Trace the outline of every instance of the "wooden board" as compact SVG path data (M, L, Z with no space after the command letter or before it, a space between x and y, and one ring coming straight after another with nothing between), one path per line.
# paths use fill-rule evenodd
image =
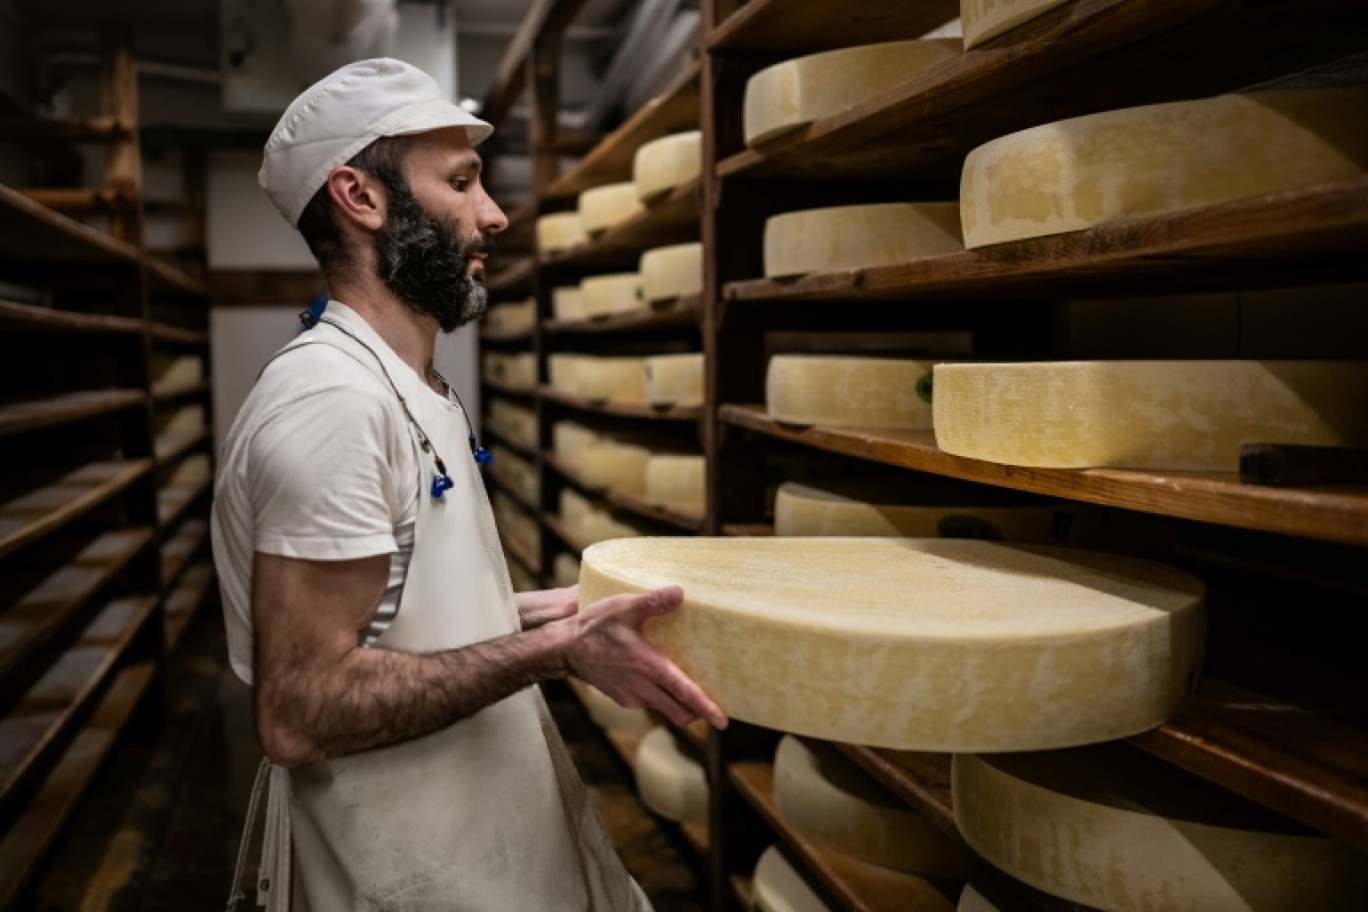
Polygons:
M209 431L205 429L199 431L183 433L175 433L165 432L156 436L154 443L154 457L159 466L170 464L208 441L210 437Z
M216 577L215 569L211 561L206 560L197 563L190 567L167 597L164 607L164 627L167 652L174 650L197 610L213 587Z
M783 425L771 419L763 406L725 405L718 411L721 421L793 443L873 461L949 477L1091 503L1243 528L1360 545L1368 544L1368 488L1279 489L1240 484L1236 473L1158 472L1112 469L1049 469L1025 468L954 456L937 449L932 432L857 430L818 426L805 428Z
M960 15L959 0L881 0L877 3L839 4L823 0L750 0L735 13L727 18L704 39L705 48L714 52L747 52L781 55L787 58L856 45L917 38Z
M62 527L109 500L147 473L152 466L149 459L91 463L71 471L53 482L0 505L0 557Z
M136 267L142 257L136 248L47 208L4 185L0 185L0 263L20 263L26 265L37 262L48 265L71 264L108 264L121 263Z
M159 489L157 496L157 511L160 524L164 530L176 526L185 516L190 507L205 493L211 488L213 481L211 474L192 482L169 484Z
M0 326L8 332L41 333L45 332L138 333L142 331L142 321L133 318L95 313L87 313L65 310L55 307L37 306L0 300Z
M542 257L542 267L571 267L583 269L635 268L641 253L654 248L699 240L698 222L701 198L701 182L695 178L653 201L640 213L579 245Z
M130 389L99 389L77 391L39 400L14 402L0 406L0 436L106 415L145 403L146 399L143 391Z
M542 325L545 332L556 334L577 334L622 333L672 330L680 328L698 328L702 314L702 299L700 295L689 295L658 303L653 306L639 310L572 321L544 321Z
M207 298L211 291L207 284L182 271L159 257L148 254L144 256L149 293L154 296L182 296L198 298Z
M209 392L211 388L207 381L197 381L189 383L153 383L153 398L159 402L164 402Z
M536 459L536 450L522 443L513 440L496 428L489 424L487 418L481 429L481 433L525 457L532 459Z
M530 342L534 334L534 327L530 326L524 328L506 329L480 329L480 339L482 343L505 343Z
M208 520L196 518L181 524L173 536L162 545L160 552L161 577L164 590L175 585L182 571L199 552L209 537L210 531Z
M512 385L505 382L487 377L482 377L481 381L482 385L486 386L493 390L507 395L511 395L523 397L530 397L535 395L535 389L530 387L524 387Z
M658 407L645 404L616 403L612 402L591 400L565 393L548 385L543 385L540 389L540 399L587 412L623 417L665 421L696 421L702 417L703 411L702 406L664 406Z
M175 326L163 323L154 322L149 325L149 334L154 340L173 343L178 343L190 345L207 345L210 339L209 332L205 330L199 330Z

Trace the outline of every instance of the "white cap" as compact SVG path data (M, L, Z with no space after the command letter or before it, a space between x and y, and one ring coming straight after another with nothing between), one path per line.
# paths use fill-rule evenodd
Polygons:
M378 138L421 133L454 126L464 126L473 147L493 134L493 127L447 99L434 79L409 64L387 57L354 62L337 70L301 93L284 112L264 148L263 162L257 180L282 215L296 227L301 213L335 166L342 165Z

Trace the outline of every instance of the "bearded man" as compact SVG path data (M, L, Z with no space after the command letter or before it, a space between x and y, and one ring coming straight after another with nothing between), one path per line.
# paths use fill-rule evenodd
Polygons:
M507 220L481 185L478 145L493 129L443 97L434 81L407 64L383 58L347 65L308 89L287 109L265 147L260 184L318 258L331 297L319 320L271 359L238 415L222 451L211 525L233 670L253 691L258 736L265 755L252 803L269 787L258 902L272 909L524 912L650 908L608 843L535 685L574 673L627 706L654 708L680 725L701 717L720 727L727 721L713 701L641 636L641 624L680 605L678 588L614 598L580 608L575 588L514 595L479 475L475 438L458 398L432 366L435 336L476 320L487 310L483 266Z

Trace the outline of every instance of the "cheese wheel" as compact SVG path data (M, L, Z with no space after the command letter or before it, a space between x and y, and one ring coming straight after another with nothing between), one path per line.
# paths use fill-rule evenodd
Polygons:
M582 555L581 600L587 604L610 595L681 584L685 600L681 610L647 622L646 636L735 718L771 728L835 741L909 750L1037 750L1126 737L1162 724L1181 706L1195 684L1205 631L1204 591L1200 581L1174 568L1110 554L959 539L713 538L678 537L613 542L590 548Z
M956 912L1015 912L1019 909L1034 912L1037 906L1027 906L1024 902L1010 907L1001 905L988 898L971 883L965 885L957 903Z
M857 428L928 430L932 428L931 380L934 362L884 358L815 355L777 355L770 360L766 382L766 403L770 417L781 422L803 425L826 424Z
M960 0L962 26L965 48L973 48L997 36L1066 2L1066 0Z
M540 552L540 528L537 521L524 512L512 499L502 492L496 492L493 499L493 510L498 531L503 538L516 544L529 553L536 554Z
M578 364L575 373L579 396L595 401L609 401L630 404L642 404L646 402L645 396L644 357L585 357Z
M204 431L206 426L204 406L196 404L179 407L173 414L159 429L160 433L167 434L195 434Z
M621 539L640 538L644 533L634 525L617 520L607 513L595 510L584 518L581 524L581 537L587 547L600 543ZM583 602L583 604L590 604L593 602Z
M635 737L642 737L657 728L658 724L648 711L643 709L630 709L623 707L606 694L592 685L572 677L567 679L594 724L603 729Z
M501 398L492 398L490 404L488 423L492 429L514 443L527 447L537 447L537 418L535 412L528 408L522 407Z
M703 247L701 243L687 243L657 248L646 252L640 257L639 266L643 296L647 302L663 301L701 293L703 288Z
M752 882L752 896L754 907L762 912L831 912L830 908L817 895L777 847L772 846L760 856Z
M997 867L1044 892L1108 912L1161 909L1165 912L1271 912L1287 910L1361 911L1368 892L1368 870L1360 853L1338 841L1310 833L1245 800L1122 745L1101 745L1092 748L1021 755L989 756L957 755L953 763L952 784L956 824L971 846Z
M643 309L646 305L643 295L640 273L625 273L587 278L580 284L584 310L589 317L597 317Z
M556 320L570 322L587 319L588 315L581 290L578 286L568 286L554 289L552 294L553 300L553 313Z
M774 759L774 796L781 815L790 826L818 844L872 864L903 871L946 877L962 877L970 860L966 852L928 820L885 789L830 745L799 739L790 735L781 740Z
M963 250L960 229L960 208L958 203L893 203L839 207L787 213L771 217L766 222L764 240L765 276L776 277L886 265Z
M551 253L577 246L588 241L588 234L579 212L564 212L542 216L536 220L536 230L537 246L542 254Z
M642 739L635 758L634 769L639 795L646 806L659 815L678 822L706 826L708 821L708 784L703 766L685 747L676 733L669 726L660 726L649 732Z
M1146 106L1085 116L1029 129L994 140L972 151L964 163L960 198L965 243L970 248L1084 229L1117 219L1156 215L1248 197L1359 177L1368 169L1368 86L1325 89L1263 92Z
M775 534L781 537L860 537L959 538L1061 543L1076 523L1075 508L1071 505L988 506L973 504L909 504L890 498L885 502L871 502L793 482L786 482L777 489L774 508ZM1060 512L1071 518L1061 522Z
M540 497L540 478L536 467L513 451L495 442L489 448L494 460L490 468L492 472L498 479L527 500L535 503Z
M167 480L167 487L196 487L202 484L211 477L212 472L208 456L202 453L188 456L179 463Z
M578 584L580 565L579 559L568 553L559 553L553 563L553 580L556 587L572 587Z
M485 377L515 388L529 390L536 386L537 366L535 353L508 354L493 352L485 354L483 360Z
M535 322L536 303L533 298L522 302L498 304L489 310L485 319L486 324L490 329L506 331L518 331L531 328Z
M599 437L595 432L577 423L570 421L557 421L552 428L553 452L559 458L575 469L579 465L583 448L598 441Z
M704 397L704 356L700 353L664 355L646 358L643 365L646 401L653 405L662 406L678 405L683 406L701 405Z
M644 479L644 494L648 503L698 514L705 513L706 462L703 456L657 454L650 457L646 467Z
M628 494L636 495L645 494L647 465L651 457L650 451L644 447L606 439L601 439L582 448L578 464L579 475L586 485L596 488L604 488Z
M1013 465L1066 468L1101 467L1237 471L1241 444L1248 442L1361 446L1368 442L1368 362L1218 361L1134 361L940 365L935 368L935 428L937 445L947 453Z
M628 220L644 210L634 182L625 182L596 187L581 193L578 198L578 211L585 230L592 236Z
M548 374L548 382L554 389L577 396L579 391L578 380L578 365L587 356L570 353L556 353L548 356L547 360Z
M176 357L163 365L157 374L155 382L160 385L173 386L187 386L202 382L204 378L204 360L201 356L189 355Z
M598 511L591 501L573 489L568 487L561 490L558 499L561 520L572 535L581 536L586 519ZM578 563L575 577L578 581Z
M702 141L700 131L689 131L663 137L643 145L635 153L633 171L634 182L638 198L647 202L699 176L701 172Z
M743 111L743 127L746 145L756 146L813 122L854 107L960 54L963 43L957 39L918 39L844 48L785 61L757 72L747 83Z

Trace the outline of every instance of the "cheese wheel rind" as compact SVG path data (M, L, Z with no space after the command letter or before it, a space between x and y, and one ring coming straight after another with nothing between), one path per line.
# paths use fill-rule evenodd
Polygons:
M648 302L663 301L701 293L703 286L703 244L694 242L657 248L645 252L640 258L639 267L643 296Z
M646 709L631 709L624 707L594 686L571 676L567 681L580 700L593 723L605 730L636 737L645 736L659 725Z
M964 250L960 227L960 204L953 202L893 203L836 207L785 213L767 219L764 236L765 277L777 277L896 264L921 257L951 253Z
M577 363L574 372L577 394L589 400L637 404L644 404L646 400L644 369L644 358L620 356L616 357L584 357Z
M647 638L707 691L730 716L767 727L828 740L910 750L959 751L1039 750L1121 738L1153 728L1171 717L1192 692L1203 650L1205 630L1204 589L1198 580L1174 568L1120 556L1040 546L1008 545L966 539L682 538L619 540L585 550L581 573L581 600L586 604L617 594L680 584L686 593L682 609L647 623Z
M706 460L703 456L663 454L652 454L648 461L644 479L644 495L647 502L654 505L700 514L704 513L706 478Z
M702 142L702 131L688 131L666 136L642 145L634 155L633 180L638 198L642 201L649 201L699 176L701 172Z
M582 290L577 286L556 287L553 291L553 314L556 320L570 322L587 319L588 313L586 309Z
M642 289L642 279L640 273L621 273L586 278L581 284L584 312L590 317L604 316L643 309L646 305Z
M861 428L929 430L933 427L931 399L924 392L935 364L931 361L819 355L776 355L770 361L766 382L766 402L769 416L777 421L801 425L825 424Z
M574 247L587 241L588 235L579 212L564 212L540 216L536 222L536 234L538 250L542 253L550 253Z
M527 447L535 448L537 444L537 420L535 412L528 408L520 406L501 398L491 398L487 423L495 431L514 443Z
M702 404L704 396L704 356L699 353L651 356L645 359L643 364L646 401L654 406L689 406Z
M761 856L757 864L752 881L753 905L761 912L831 912L830 908L817 895L777 847L771 846Z
M961 16L965 49L973 48L1030 20L1066 2L1066 0L961 0Z
M644 210L633 182L624 182L592 188L581 193L578 198L578 212L586 232L590 235L595 235L628 220Z
M634 495L645 494L647 467L652 455L647 448L608 439L601 439L583 447L580 453L577 468L581 479L588 487L608 489Z
M706 826L708 821L708 785L703 765L686 750L675 732L667 726L659 726L642 738L634 763L634 770L639 794L644 804L654 812L672 820Z

